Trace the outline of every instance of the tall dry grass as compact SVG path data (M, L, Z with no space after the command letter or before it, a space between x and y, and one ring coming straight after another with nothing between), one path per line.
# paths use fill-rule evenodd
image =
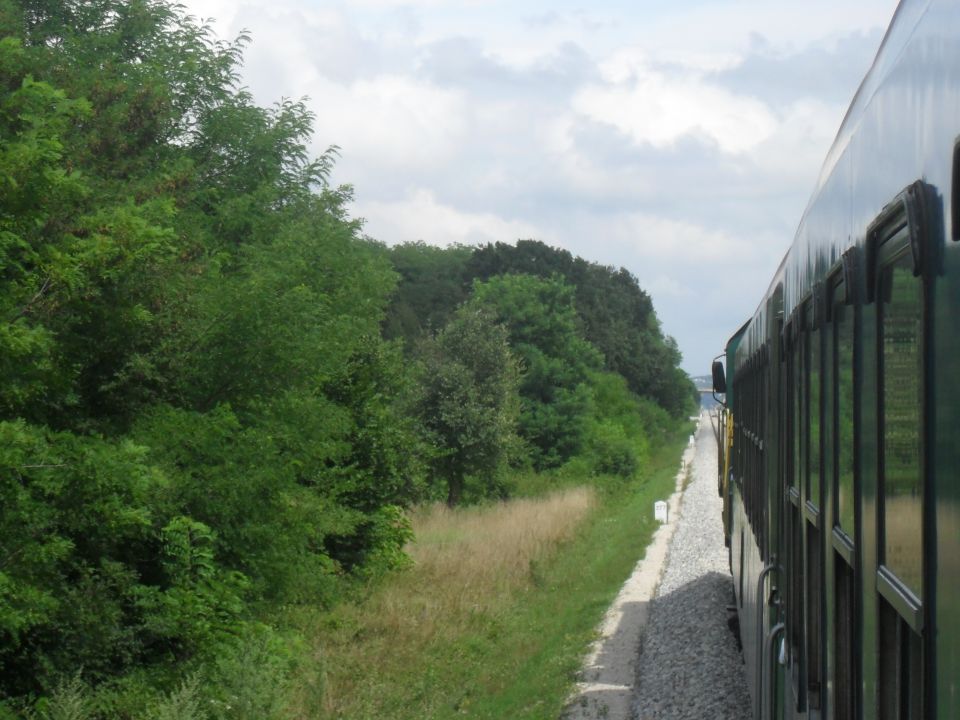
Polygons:
M387 703L400 701L393 686L430 671L420 670L459 642L469 642L469 637L497 632L498 614L507 609L517 594L539 582L538 570L575 532L596 502L592 489L572 488L543 498L518 500L476 508L450 509L441 504L421 508L411 515L416 539L408 548L414 567L388 581L361 606L344 606L325 619L313 631L315 652L325 671L317 690L322 693L322 715L326 717L385 717L391 714L381 705L377 695L391 696ZM411 687L407 702L417 702L417 689ZM300 717L315 717L315 710L309 714L301 712ZM306 704L317 708L316 696Z
M543 560L561 543L571 538L581 520L594 504L593 491L586 488L574 488L539 499L521 499L486 507L451 510L442 504L420 509L412 518L416 540L408 549L416 568L415 574L435 588L442 588L452 599L464 593L494 596L501 590L509 590L531 580L531 566Z

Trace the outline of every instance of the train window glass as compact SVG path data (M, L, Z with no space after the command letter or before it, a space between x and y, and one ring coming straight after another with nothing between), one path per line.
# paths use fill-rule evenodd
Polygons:
M806 605L805 609L806 621L807 694L809 706L813 709L820 709L821 687L821 609L822 583L820 537L820 530L812 523L806 523L806 565L804 574L806 585Z
M879 598L879 650L878 707L880 720L919 720L923 717L922 686L922 640L908 625L885 599Z
M821 345L821 332L819 328L810 332L809 373L809 463L807 499L818 508L820 503L820 463L821 455L820 451L821 429L821 375L820 371Z
M791 355L791 380L788 387L791 394L791 441L792 447L791 460L788 474L791 487L797 487L799 474L800 448L800 428L801 390L800 381L802 370L800 360L799 343L795 341Z
M767 466L766 462L767 442L767 408L769 389L769 377L770 367L765 353L761 366L760 385L760 402L757 407L760 414L759 423L759 431L761 442L758 453L758 471L755 502L756 504L757 524L761 557L765 563L768 559L768 552L766 532L767 524L762 518L766 511Z
M791 648L791 660L792 676L794 687L800 687L800 663L803 638L804 619L803 612L803 544L802 539L803 520L799 507L789 505L790 539L789 560L790 568L788 574L790 584L789 591L788 625Z
M835 494L837 501L836 513L837 523L849 538L854 538L854 403L853 350L854 342L853 309L841 301L834 304L832 313L834 321L835 349L836 408L835 415L837 426L837 486Z
M882 561L918 598L922 598L922 494L921 469L922 347L922 283L913 276L913 261L908 251L903 251L882 269L878 279L879 332L881 377L881 433Z
M837 553L834 560L835 576L835 620L833 624L834 636L834 679L833 686L835 694L834 717L838 720L852 720L855 716L856 661L854 639L854 630L856 626L854 571Z
M809 328L812 317L809 302L804 306L804 329L801 336L799 351L799 378L798 389L799 401L798 405L799 419L798 426L799 430L798 445L799 470L801 486L805 495L808 487L807 480L808 456L807 452L809 433L808 417L809 377Z
M821 397L821 434L822 464L821 471L822 493L821 500L824 504L835 495L837 467L836 448L836 420L834 412L835 402L835 334L832 322L824 326L819 336L822 344L823 363L821 377L822 392ZM831 528L824 526L824 530L829 538ZM833 522L825 513L822 520Z

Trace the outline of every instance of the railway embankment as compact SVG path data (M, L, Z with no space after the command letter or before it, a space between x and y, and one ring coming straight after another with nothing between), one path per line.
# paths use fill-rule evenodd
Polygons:
M674 494L669 500L668 521L659 528L644 556L610 608L598 632L598 638L585 661L577 694L569 705L563 720L639 720L701 718L749 718L750 704L741 655L727 622L732 590L721 526L721 503L716 490L717 449L708 416L702 413L692 444L684 451Z

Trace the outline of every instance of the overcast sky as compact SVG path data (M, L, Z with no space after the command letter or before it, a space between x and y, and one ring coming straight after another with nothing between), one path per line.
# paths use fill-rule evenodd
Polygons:
M729 336L751 315L789 244L846 107L873 58L897 3L893 0L553 0L185 0L190 13L213 22L221 38L251 31L242 78L260 105L306 96L316 116L315 151L336 143L342 150L332 181L355 186L354 216L364 218L366 234L389 245L417 239L435 245L538 239L598 263L628 268L652 297L665 332L677 338L688 373L704 375Z

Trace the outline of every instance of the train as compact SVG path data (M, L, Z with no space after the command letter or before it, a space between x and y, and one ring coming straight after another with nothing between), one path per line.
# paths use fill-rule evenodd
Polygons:
M714 390L724 402L720 419L718 481L746 674L755 718L822 720L955 720L960 717L960 4L955 0L901 0L874 60L854 97L829 152L791 244L753 316L734 333L712 367Z

